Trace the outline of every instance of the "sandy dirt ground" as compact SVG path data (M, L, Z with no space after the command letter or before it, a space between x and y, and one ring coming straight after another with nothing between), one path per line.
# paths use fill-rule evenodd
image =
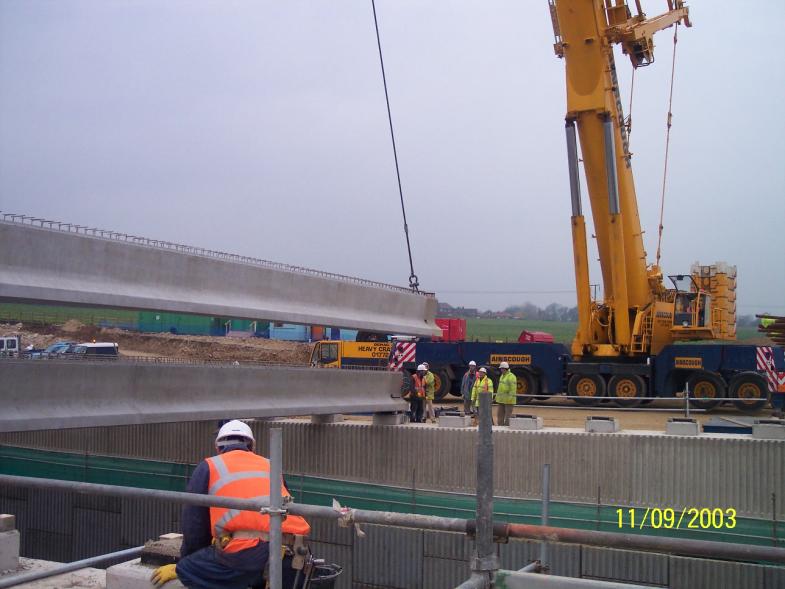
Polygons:
M223 337L174 335L168 333L146 334L115 329L105 329L84 325L76 321L68 321L65 325L29 328L22 324L0 324L0 335L21 335L23 348L31 344L37 349L42 349L54 342L66 340L78 342L101 341L118 343L121 356L132 357L161 357L208 361L281 363L286 364L304 364L309 361L312 345L305 343L270 340L259 338L242 339Z
M579 428L583 430L587 416L613 416L618 418L621 429L664 431L669 417L684 417L684 407L682 403L665 401L653 403L647 408L666 409L672 410L653 411L645 409L635 410L621 410L608 404L592 408L578 408L569 400L556 400L551 407L535 403L515 408L514 415L534 415L543 418L543 427ZM707 413L690 409L690 417L697 419L701 423L705 423L715 416L737 420L751 417L766 418L772 413L770 408L751 413L741 413L733 407L722 407ZM447 400L449 401L436 405L451 409L462 408L462 402Z

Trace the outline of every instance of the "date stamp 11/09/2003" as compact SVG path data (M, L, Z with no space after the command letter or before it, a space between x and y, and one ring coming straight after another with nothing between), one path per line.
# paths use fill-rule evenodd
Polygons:
M683 529L706 530L732 529L736 527L736 510L732 508L708 508L686 507L679 510L671 508L620 508L616 509L618 529L641 529L648 527L655 529Z

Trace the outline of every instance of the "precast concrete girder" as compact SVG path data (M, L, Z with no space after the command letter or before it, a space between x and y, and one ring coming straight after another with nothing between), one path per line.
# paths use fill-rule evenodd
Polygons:
M0 363L0 432L43 430L67 428L243 418L352 413L406 411L407 405L401 398L401 373L381 370L336 370L302 367L161 363L140 361L24 360L2 359Z
M330 326L388 333L428 336L442 334L435 322L437 302L434 296L413 292L409 289L213 251L55 222L38 221L40 226L30 225L31 219L5 214L0 223L0 300L6 300L171 312L256 320L265 320Z

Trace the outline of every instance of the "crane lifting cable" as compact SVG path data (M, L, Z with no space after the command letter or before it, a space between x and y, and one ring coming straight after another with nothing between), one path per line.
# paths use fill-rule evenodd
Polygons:
M409 286L414 292L419 292L419 285L418 278L414 271L412 254L407 223L398 159L396 146L388 91L384 66L377 16L375 5L375 0L371 0L373 12L375 29L385 95L388 117L391 138L395 165L398 186L404 226L404 231L410 268Z
M672 103L675 73L676 55L678 27L678 22L674 26L672 67L667 118L666 140L662 186L661 201L660 220L658 230L658 242L656 256L656 265L659 266L661 255L661 247L663 228L664 209L666 188L666 183L668 167L669 149L670 132L672 124Z

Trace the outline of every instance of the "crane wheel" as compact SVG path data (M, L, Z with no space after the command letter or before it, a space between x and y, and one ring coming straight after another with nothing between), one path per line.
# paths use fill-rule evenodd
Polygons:
M687 382L690 392L690 403L695 407L700 409L711 410L715 408L722 403L722 399L726 397L726 386L725 382L720 375L712 372L703 371L699 371L694 373L688 378Z
M532 373L526 370L519 370L514 372L517 380L516 401L519 405L531 403L537 393L539 388L537 379Z
M768 385L765 379L760 375L756 373L747 372L737 374L730 380L728 392L728 397L735 397L744 398L744 401L733 401L734 405L740 410L749 412L759 410L765 406L769 398Z
M641 405L646 395L646 385L644 379L637 375L615 375L609 380L608 387L608 395L618 407L637 407Z
M597 405L606 394L606 384L601 375L595 374L573 374L570 379L568 385L568 395L573 396L584 397L580 399L572 399L575 403L585 406L592 406Z
M434 378L434 401L442 401L450 391L451 387L451 380L445 370L433 370Z

